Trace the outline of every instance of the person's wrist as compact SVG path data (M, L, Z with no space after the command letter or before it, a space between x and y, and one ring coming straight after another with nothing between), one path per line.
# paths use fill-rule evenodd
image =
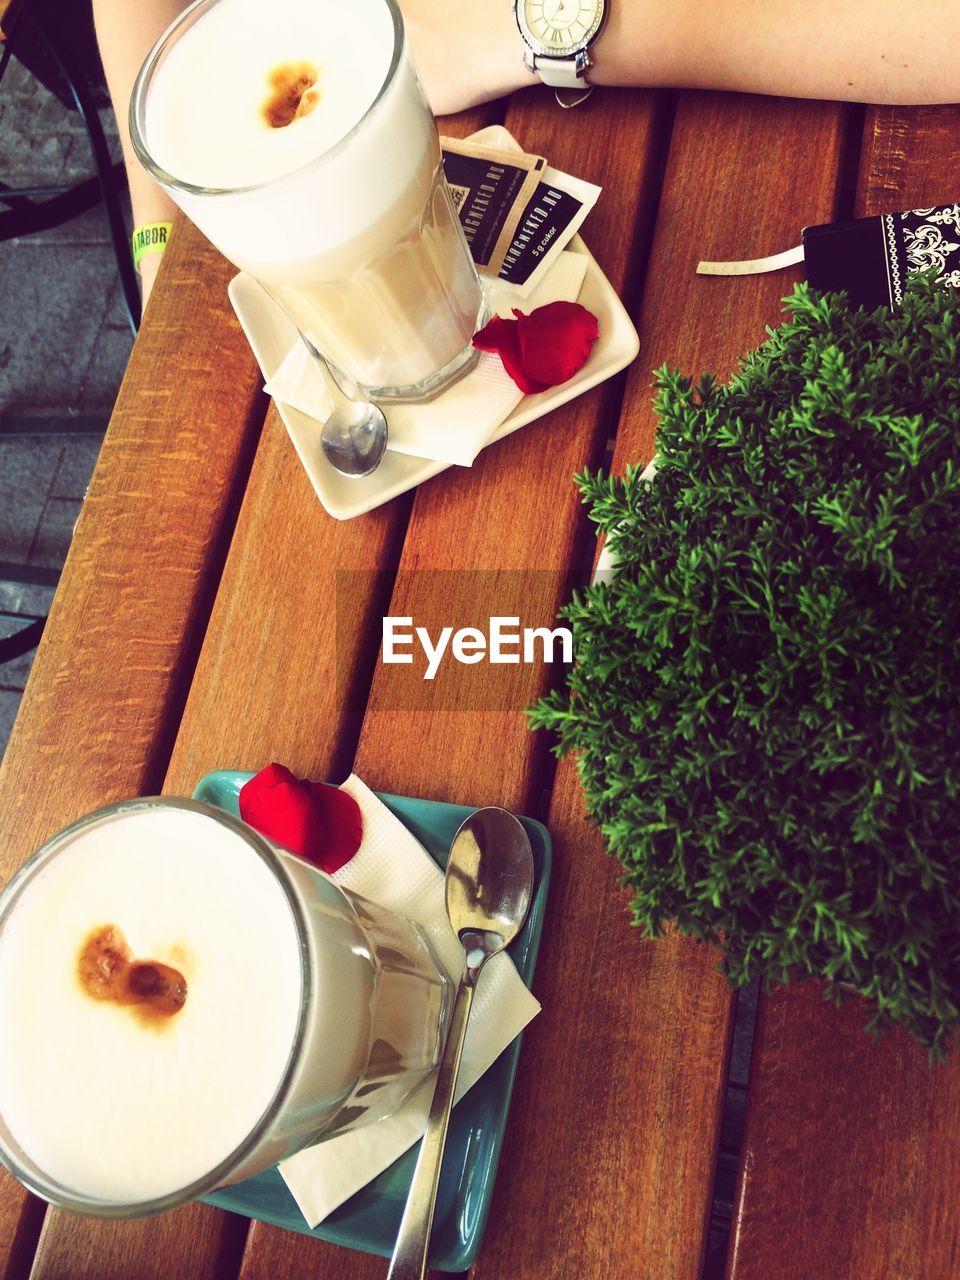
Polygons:
M162 260L162 255L150 255L142 259L140 263L140 272L142 305L145 308L158 274Z
M134 267L140 277L142 305L145 306L151 291L172 231L172 218L168 218L140 223L134 227L131 238ZM161 211L166 212L166 197L160 205Z
M479 83L483 94L477 101L503 97L515 91L539 84L540 78L527 67L524 58L524 45L511 4L498 0L495 20L486 24L482 32L477 32L474 47L481 51L481 69Z
M589 48L590 67L587 73L587 77L591 84L598 85L620 83L613 65L612 51L616 48L617 38L615 33L621 16L619 8L626 0L607 0L604 22L601 30Z
M448 115L537 83L538 79L524 66L522 42L511 5L505 0L475 0L469 5L447 5L423 4L413 0L400 0L412 55L435 115ZM470 49L469 61L459 66L451 57L451 48Z
M541 84L541 79L527 64L525 60L526 46L517 23L515 4L506 2L499 7L503 18L499 41L499 52L504 80L509 80L509 85L503 92L509 92Z

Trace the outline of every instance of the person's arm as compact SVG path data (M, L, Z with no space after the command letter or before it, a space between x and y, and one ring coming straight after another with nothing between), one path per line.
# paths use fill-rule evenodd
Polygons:
M129 104L134 82L142 64L153 45L169 24L186 5L189 0L154 0L147 4L130 4L128 0L92 0L98 42L108 87L117 119L132 202L134 226L172 220L176 208L167 194L153 181L142 167L131 147L128 126ZM160 255L147 255L140 260L143 303L147 302L160 262Z
M955 54L960 40L960 5L945 5L942 0L753 0L608 0L608 20L590 52L594 65L589 77L597 84L733 90L783 96L900 104L960 102L960 65ZM406 19L413 55L433 109L439 114L453 112L537 82L522 62L523 44L508 0L399 0Z

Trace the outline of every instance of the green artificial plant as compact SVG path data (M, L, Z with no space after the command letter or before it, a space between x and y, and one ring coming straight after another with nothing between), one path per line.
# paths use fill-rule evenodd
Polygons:
M657 454L655 478L582 474L577 481L619 565L615 578L579 592L564 612L574 631L575 661L567 685L533 709L532 724L558 733L557 753L575 752L590 814L623 867L637 925L655 936L672 920L686 934L718 945L731 983L826 978L835 993L848 983L871 1002L874 1029L893 1019L941 1058L960 1013L960 294L923 277L910 286L901 310L852 311L842 296L819 296L800 285L785 302L789 317L725 386L706 376L696 385L667 368L656 374Z

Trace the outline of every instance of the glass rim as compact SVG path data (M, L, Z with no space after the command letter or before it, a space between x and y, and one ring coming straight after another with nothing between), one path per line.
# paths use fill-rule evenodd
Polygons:
M0 1161L17 1180L47 1202L80 1215L109 1219L132 1219L150 1216L183 1205L213 1191L252 1153L285 1104L294 1083L301 1056L307 1022L307 1011L313 995L312 965L306 961L310 950L309 933L305 912L281 858L264 837L232 814L198 800L163 796L148 796L112 803L95 810L55 833L25 862L0 893L0 931L24 889L56 853L87 828L129 813L158 808L173 808L193 812L216 821L239 836L273 873L286 901L297 936L300 973L300 1006L288 1057L269 1103L244 1138L225 1158L195 1181L150 1199L135 1201L101 1200L61 1185L51 1176L39 1176L24 1168L4 1136L5 1123L0 1125Z
M346 149L380 105L397 76L405 46L405 35L401 12L395 0L382 0L391 16L394 28L394 44L390 62L384 80L373 99L356 123L333 145L304 163L264 181L232 187L210 186L189 182L170 173L155 160L148 149L145 124L146 102L152 82L165 54L174 41L208 11L223 0L195 0L173 20L154 45L139 71L131 94L128 121L131 145L140 162L153 178L168 189L194 196L207 197L250 194L289 180L331 160Z

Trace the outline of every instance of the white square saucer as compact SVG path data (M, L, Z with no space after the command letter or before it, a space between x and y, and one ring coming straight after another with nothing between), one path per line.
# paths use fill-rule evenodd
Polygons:
M599 337L584 367L566 383L524 398L494 432L490 445L608 379L632 362L639 350L639 337L621 301L579 236L574 236L567 248L587 256L586 274L577 300L599 319ZM388 451L376 471L364 478L346 478L331 467L321 451L319 422L293 407L277 401L277 409L317 495L327 512L336 519L349 519L373 509L444 471L451 465ZM229 298L266 381L270 380L299 338L295 327L254 279L241 272L229 283ZM502 126L493 126L473 136L479 142L517 150L517 144Z

